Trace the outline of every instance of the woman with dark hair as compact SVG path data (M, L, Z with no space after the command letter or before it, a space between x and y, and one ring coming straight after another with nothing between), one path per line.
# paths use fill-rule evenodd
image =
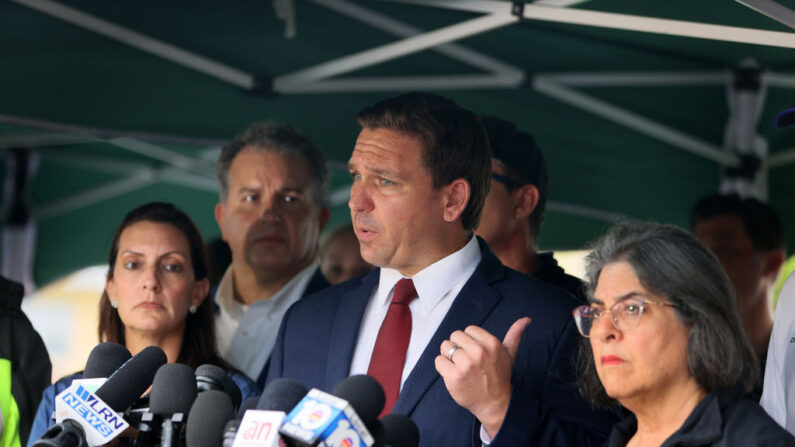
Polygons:
M258 394L257 386L241 373L235 371L215 353L214 326L212 303L208 298L207 259L203 242L198 230L186 214L170 203L152 202L132 210L115 230L111 246L106 286L100 301L99 337L101 342L113 342L123 345L134 355L148 346L158 346L165 352L169 363L182 363L194 368L204 364L212 364L227 369L230 377L240 389L243 400ZM31 433L28 445L36 441L53 422L51 418L55 396L70 385L72 380L83 377L81 372L61 379L45 391Z
M740 321L733 289L721 266L710 252L689 234L675 227L646 223L618 224L600 241L586 259L590 305L578 307L573 313L579 331L585 338L580 354L580 380L582 393L596 405L613 406L617 401L633 414L615 426L608 441L607 446L795 446L795 439L777 424L754 402L744 397L755 385L758 374L757 363Z

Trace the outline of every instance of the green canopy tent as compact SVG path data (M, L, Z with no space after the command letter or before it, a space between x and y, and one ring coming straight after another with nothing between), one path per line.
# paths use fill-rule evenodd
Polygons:
M795 36L786 24L787 9L770 10L770 0L748 1L765 14L734 1L543 0L534 4L498 1L368 1L334 0L255 2L132 2L17 0L0 3L0 144L5 150L3 269L31 272L39 285L82 266L104 262L111 231L128 209L147 200L171 200L191 214L208 240L219 233L211 213L217 198L212 164L221 144L256 120L268 119L291 124L313 136L333 165L331 187L332 227L349 220L346 203L349 182L345 165L358 130L351 116L363 106L400 91L423 90L438 92L477 112L511 119L535 136L547 158L551 176L551 200L540 240L544 248L578 248L601 233L608 223L623 216L687 225L687 213L694 200L723 186L765 195L793 230L795 222L791 176L795 133L772 129L772 116L792 102L787 91L795 85L792 65ZM727 166L753 167L754 157L761 161L757 175L749 180L726 180L722 173Z

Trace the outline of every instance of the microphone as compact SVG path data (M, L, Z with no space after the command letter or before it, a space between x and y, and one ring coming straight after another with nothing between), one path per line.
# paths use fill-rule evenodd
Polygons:
M110 376L103 386L97 390L96 395L116 412L122 412L137 400L149 387L152 383L157 370L163 365L167 363L167 358L164 352L157 346L150 346L145 348L125 363Z
M122 433L128 426L127 422L116 413L123 411L135 401L149 386L158 367L166 363L166 356L158 347L150 346L120 366L94 394L79 383L74 383L55 398L57 424L49 428L33 445L37 447L80 447L104 445Z
M392 413L380 418L384 428L385 436L384 443L386 447L417 447L419 444L420 433L415 423L408 417L401 415Z
M275 447L279 445L279 439L278 430L288 412L297 405L307 393L307 389L299 383L288 379L281 378L273 381L266 386L257 404L256 409L247 411L243 415L242 420L233 420L227 424L224 434L224 447ZM227 445L227 439L232 441Z
M373 424L365 426L373 438L374 441L372 447L384 447L385 439L385 430L383 425L380 420L376 420Z
M290 413L280 431L290 445L298 447L313 447L319 445L330 447L339 447L351 445L360 445L373 446L375 439L366 427L379 428L378 415L382 409L385 401L384 393L380 385L371 377L363 375L347 377L335 387L331 394L313 388Z
M132 357L129 351L123 346L119 344L110 342L103 342L93 348L87 360L83 374L83 379L94 379L98 378L105 379L112 375L117 369Z
M155 426L153 415L160 421L160 447L169 447L183 445L180 441L184 434L181 431L193 403L197 396L197 390L196 377L193 371L189 366L182 364L167 364L160 367L155 375L149 401L149 412L145 414L142 422L150 422ZM138 440L143 444L149 444L140 436L146 432L142 430L139 434ZM149 437L150 442L155 438L150 431L144 438Z
M240 390L234 382L228 375L225 370L215 365L209 364L205 364L199 366L196 370L196 380L199 393L209 390L217 390L227 392L233 403L235 409L239 408L241 403L242 397Z
M111 375L124 363L131 358L131 353L123 346L115 343L107 342L99 344L92 349L86 362L83 374L81 379L76 379L72 382L78 382L91 392L95 392L107 379ZM55 419L54 411L51 419Z
M223 432L225 423L234 416L234 408L230 397L224 391L214 390L208 390L198 394L189 413L186 426L186 445L192 447L217 447L222 444Z

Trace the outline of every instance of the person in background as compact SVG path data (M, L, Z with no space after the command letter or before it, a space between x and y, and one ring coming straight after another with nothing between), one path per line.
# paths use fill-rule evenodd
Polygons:
M740 198L737 194L708 196L697 202L691 211L691 228L693 235L713 252L725 270L736 291L737 303L743 327L761 364L764 369L773 322L770 302L773 288L779 271L786 257L785 239L781 222L776 212L769 206L754 198ZM754 392L755 401L761 396L761 378Z
M358 240L352 225L345 225L336 229L327 237L320 250L320 267L323 274L329 281L333 285L364 274L370 272L374 267L362 259Z
M328 170L324 156L313 142L290 127L264 122L253 125L223 148L217 162L220 200L215 209L215 216L223 238L229 244L232 254L232 263L222 278L214 298L217 306L216 321L218 350L224 359L263 385L267 364L283 315L291 305L303 297L330 286L320 271L317 261L319 236L329 218L329 211L325 203L325 195Z
M480 224L475 233L484 239L505 266L535 277L544 282L564 288L584 303L585 299L584 285L581 280L568 274L558 265L551 252L539 253L537 249L539 231L543 220L549 192L549 179L546 164L542 153L531 135L518 130L516 124L494 117L482 116L481 121L487 133L492 152L492 184L486 199Z
M43 391L51 384L52 376L51 362L46 348L41 337L35 329L21 307L24 294L24 286L0 275L0 446L25 444L28 439Z
M579 331L585 337L580 354L580 380L582 393L596 405L614 405L616 400L633 414L613 428L607 446L795 446L795 439L771 419L758 404L744 396L757 384L758 366L750 344L742 328L732 285L715 257L689 233L675 227L650 223L616 225L596 245L586 259L590 304L578 307L573 313Z
M768 351L767 363L765 368L763 392L760 404L777 422L795 436L795 275L790 275L780 293L778 299ZM783 128L795 124L795 106L791 106L777 115L775 122L776 127Z
M197 228L186 214L169 203L151 202L129 212L114 232L108 263L106 286L99 303L100 313L98 332L100 341L117 343L125 346L133 356L148 346L159 346L165 353L169 363L183 363L194 369L204 364L211 364L226 368L230 377L240 389L243 400L256 395L259 390L253 382L242 374L233 370L215 351L214 326L212 304L208 298L207 261L204 244ZM70 386L73 380L81 378L83 373L76 373L63 378L45 390L35 418L28 445L32 445L54 422L52 418L55 396Z

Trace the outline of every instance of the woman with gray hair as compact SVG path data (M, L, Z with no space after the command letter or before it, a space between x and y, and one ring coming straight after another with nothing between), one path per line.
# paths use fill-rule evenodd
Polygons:
M756 360L741 325L731 284L714 256L688 233L672 226L648 223L615 225L598 243L586 260L589 283L589 305L577 307L573 313L579 331L585 338L580 354L580 384L583 395L597 405L610 406L618 402L634 414L613 428L607 446L795 446L795 438L779 426L755 403L743 396L753 388L759 373Z

